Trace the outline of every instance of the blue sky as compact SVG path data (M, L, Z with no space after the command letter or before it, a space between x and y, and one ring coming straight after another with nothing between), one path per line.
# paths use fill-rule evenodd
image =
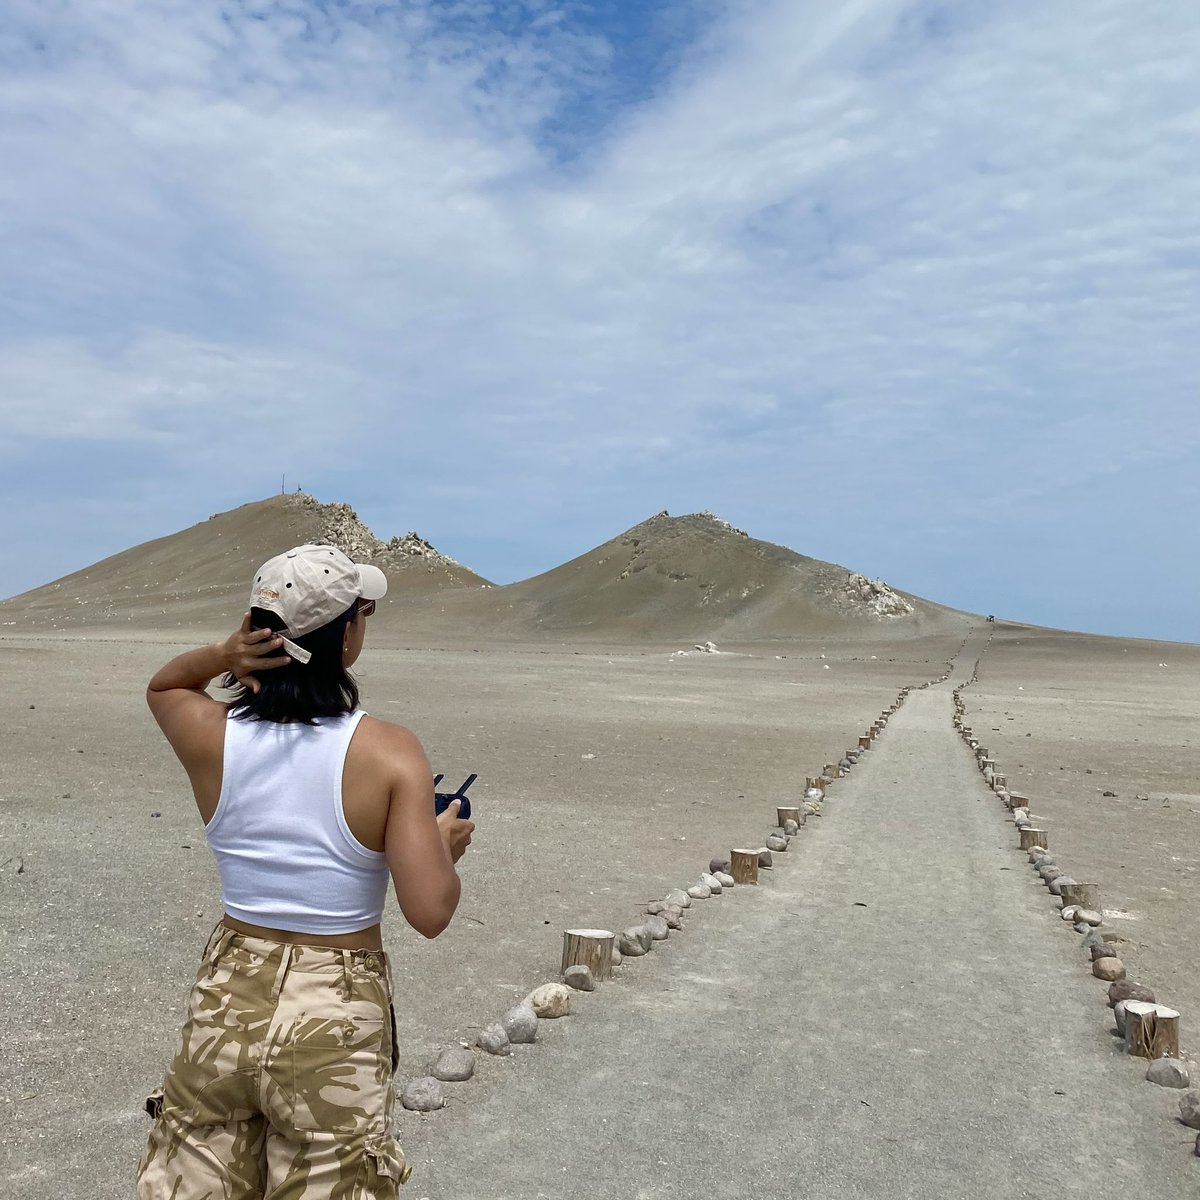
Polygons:
M0 493L5 595L278 489L281 474L324 500L348 500L381 536L413 529L487 576L506 582L561 563L656 511L712 510L747 531L952 605L1088 631L1200 641L1200 415L1200 22L1174 0L1069 2L719 0L673 3L430 0L398 6L271 0L0 0Z

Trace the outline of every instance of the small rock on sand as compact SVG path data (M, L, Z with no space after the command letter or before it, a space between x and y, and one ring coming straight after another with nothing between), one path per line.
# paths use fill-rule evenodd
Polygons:
M1114 1016L1117 1032L1120 1037L1124 1038L1126 1029L1126 1001L1119 1001L1114 1008Z
M758 860L758 865L762 868L771 868L773 864L772 852L769 848L764 848L759 851Z
M595 990L595 982L589 967L583 964L576 964L568 967L564 973L564 982L570 987L576 990L591 992Z
M631 927L618 935L617 948L622 956L637 957L644 955L649 947L643 946L640 934L640 927Z
M528 1005L540 1019L556 1019L570 1014L571 989L562 983L553 982L544 984L533 990L527 997L524 1003Z
M1110 1007L1114 1007L1119 1002L1123 1000L1136 1000L1148 1003L1156 1003L1155 996L1151 989L1134 981L1126 979L1119 979L1111 985L1108 991L1108 1002Z
M1194 1091L1189 1091L1179 1101L1180 1118L1185 1125L1192 1128L1200 1129L1200 1092Z
M703 873L700 881L703 885L708 887L712 895L720 895L723 889L721 884L714 874L708 873Z
M501 1020L502 1026L511 1044L529 1044L536 1040L538 1025L538 1017L531 1007L526 1004L520 1004L509 1010Z
M788 846L788 842L785 837L777 835L771 835L766 840L766 845L767 849L773 852L783 852L787 850Z
M714 856L710 861L708 869L710 873L715 875L719 872L728 872L731 865L729 857Z
M1187 1064L1177 1059L1167 1058L1161 1058L1151 1062L1147 1071L1146 1078L1149 1082L1168 1088L1184 1089L1190 1086L1190 1077Z
M404 1088L400 1097L402 1106L408 1110L422 1112L435 1111L444 1107L445 1101L444 1094L440 1081L430 1075L409 1081Z
M694 899L706 899L711 897L711 890L705 885L701 884L691 885L687 890L688 896Z
M665 898L666 902L677 906L682 909L690 907L692 901L687 892L681 889L672 889Z
M1117 981L1125 978L1125 968L1120 959L1112 957L1098 958L1093 964L1093 973L1097 978L1107 981Z
M503 1025L497 1022L489 1025L481 1030L477 1038L477 1044L487 1053L498 1056L508 1056L511 1052L511 1044Z
M736 885L733 876L724 871L719 871L714 873L716 878L723 888L731 888Z
M441 1081L454 1082L466 1081L473 1076L475 1069L475 1055L467 1048L457 1044L446 1048L439 1056L431 1072L434 1078Z
M666 940L669 935L669 926L666 920L661 916L650 915L643 924L643 928L649 932L652 941L659 941Z

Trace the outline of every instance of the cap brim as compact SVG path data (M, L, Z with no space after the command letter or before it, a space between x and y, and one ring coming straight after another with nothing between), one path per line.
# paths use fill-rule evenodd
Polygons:
M359 570L362 589L362 597L371 600L377 600L382 598L386 595L388 588L387 578L379 568L368 564L356 564Z

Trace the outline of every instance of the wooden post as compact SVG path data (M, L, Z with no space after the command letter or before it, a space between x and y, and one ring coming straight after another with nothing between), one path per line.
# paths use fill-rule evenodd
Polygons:
M806 789L814 789L818 787L818 782L817 777L806 777Z
M1128 1054L1148 1059L1179 1058L1179 1013L1163 1005L1137 1001L1126 1001L1125 1043Z
M1048 848L1048 839L1046 830L1027 827L1019 830L1020 844L1020 849L1027 851L1034 846Z
M993 789L1005 788L1007 784L1007 777L1003 774L995 774L993 780Z
M1072 884L1063 884L1061 888L1062 907L1072 904L1081 907L1098 911L1102 911L1099 894L1098 884L1092 883L1074 883Z
M758 884L759 850L735 849L730 851L731 863L731 874L737 884Z
M587 965L595 980L606 980L612 977L612 953L615 934L610 931L599 929L577 929L564 932L562 971L573 965Z
M868 736L859 736L858 743L861 750L868 750L871 745L871 738Z
M777 806L777 814L778 824L780 828L784 827L786 820L793 820L799 827L803 822L803 813L801 807L797 806Z

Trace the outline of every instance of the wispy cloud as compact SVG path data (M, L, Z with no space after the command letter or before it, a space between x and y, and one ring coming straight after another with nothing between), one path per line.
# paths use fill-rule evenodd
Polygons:
M131 484L101 462L137 452L161 485L155 520L176 524L267 491L285 467L318 493L359 472L352 498L385 532L414 525L439 542L510 547L514 521L528 531L524 556L474 562L497 577L542 568L660 507L713 507L753 532L902 581L935 597L986 608L970 580L977 527L1026 545L1062 505L1100 480L1199 458L1200 317L1193 300L1200 257L1199 28L1184 5L1111 1L995 4L892 0L642 6L428 1L381 12L355 4L10 1L0 47L0 279L0 453L11 463L72 458L87 441L110 448L77 487L127 503ZM1115 518L1135 559L1144 511L1134 489L1115 513L1103 504L1072 536L1111 552ZM257 448L253 468L212 481L213 449L230 430ZM40 550L13 589L79 564ZM111 535L129 541L165 531L131 522ZM943 545L925 558L919 530L937 527ZM960 552L960 575L947 579L946 540ZM1130 630L1143 620L1130 591Z

